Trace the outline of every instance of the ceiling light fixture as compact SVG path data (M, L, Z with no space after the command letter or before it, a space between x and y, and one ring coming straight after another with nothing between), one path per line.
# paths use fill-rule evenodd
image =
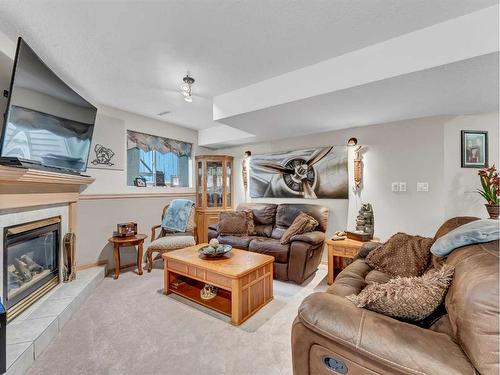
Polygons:
M195 80L195 79L191 77L190 77L188 73L183 79L183 83L184 82L181 86L181 91L183 95L186 102L192 102L192 85L194 84Z

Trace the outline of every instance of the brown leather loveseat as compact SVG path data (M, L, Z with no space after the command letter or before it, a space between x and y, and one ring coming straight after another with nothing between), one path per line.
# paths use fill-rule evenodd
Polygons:
M292 347L294 375L321 375L344 374L350 375L381 374L455 375L464 374L499 375L499 241L466 246L454 250L444 261L455 267L454 277L444 302L446 313L428 328L407 323L355 306L343 296L359 293L370 280L383 282L388 280L388 276L369 267L362 258L357 259L340 273L328 292L310 294L302 303L292 329ZM461 217L449 220L436 232L436 238L476 218Z
M300 284L316 271L322 256L329 211L327 207L307 204L281 204L251 203L247 204L240 204L237 209L249 208L253 212L256 235L242 237L238 236L222 236L217 233L217 225L209 226L208 239L217 238L221 244L229 244L236 248L272 255L276 258L273 266L274 278L285 281L290 280ZM282 245L279 239L300 213L304 212L316 219L319 224L315 231L293 236L289 244Z

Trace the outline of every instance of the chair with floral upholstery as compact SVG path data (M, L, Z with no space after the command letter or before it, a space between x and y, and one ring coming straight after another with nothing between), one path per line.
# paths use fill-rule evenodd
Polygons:
M171 251L176 250L195 245L197 242L196 229L195 212L194 203L189 216L185 232L172 232L163 227L162 224L155 225L151 229L151 242L146 252L147 260L147 271L151 272L154 260L160 259L162 254ZM163 209L162 218L162 223L169 208L171 204L167 204ZM158 253L154 259L153 258L153 253ZM158 236L156 235L157 229L160 229Z

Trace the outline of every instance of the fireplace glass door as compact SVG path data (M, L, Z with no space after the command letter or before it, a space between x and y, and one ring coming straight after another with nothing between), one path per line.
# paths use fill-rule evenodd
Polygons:
M38 289L55 277L58 277L58 262L59 240L60 223L59 223L19 232L15 230L6 230L6 236L4 245L4 295L7 308L11 307L22 300L28 297Z

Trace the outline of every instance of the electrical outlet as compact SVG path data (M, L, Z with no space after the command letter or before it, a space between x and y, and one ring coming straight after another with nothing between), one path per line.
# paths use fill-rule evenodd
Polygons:
M417 182L417 192L428 192L429 190L429 183L427 182Z
M399 190L399 183L397 182L392 182L391 187L392 192L398 192Z
M405 182L400 182L399 185L399 191L402 192L406 192L407 190L407 183Z

